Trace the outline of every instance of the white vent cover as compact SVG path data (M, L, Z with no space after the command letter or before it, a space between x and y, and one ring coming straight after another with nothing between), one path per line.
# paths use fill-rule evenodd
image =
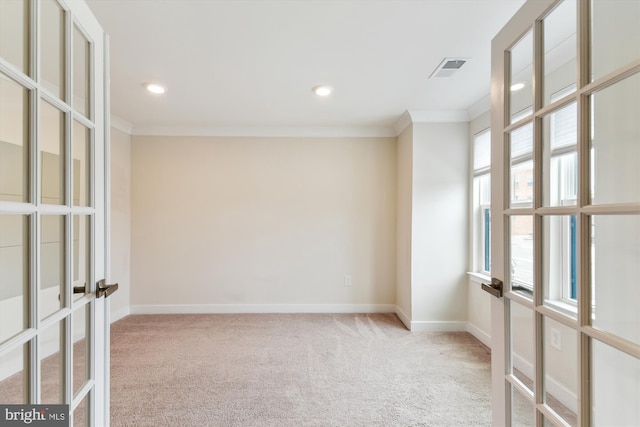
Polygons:
M451 77L455 72L459 70L469 58L445 58L438 66L430 76L429 78L438 77Z

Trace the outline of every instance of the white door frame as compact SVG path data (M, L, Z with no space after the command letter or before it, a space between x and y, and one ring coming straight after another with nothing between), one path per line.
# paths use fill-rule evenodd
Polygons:
M531 27L531 23L541 15L555 0L528 1L511 19L492 41L491 82L491 251L491 275L502 282L504 287L508 284L510 264L505 258L505 249L508 237L505 227L507 223L502 213L509 205L509 192L504 190L509 186L508 160L504 130L508 122L507 117L506 98L509 91L508 64L505 57L507 52ZM492 359L491 366L492 390L492 426L510 426L510 410L511 402L508 383L505 379L507 375L507 360L508 354L506 334L508 322L508 314L506 310L505 298L491 298L491 338Z

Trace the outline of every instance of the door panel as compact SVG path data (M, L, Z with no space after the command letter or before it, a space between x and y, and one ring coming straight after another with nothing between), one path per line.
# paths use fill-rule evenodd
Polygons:
M0 168L3 172L0 182L0 201L27 202L29 195L29 129L28 112L30 91L19 83L9 78L6 74L0 73L0 123L13 123L13 126L0 126Z
M591 204L640 203L640 191L638 184L640 177L640 123L640 74L636 73L596 92L590 96L591 113L593 117L593 122L590 130L591 138ZM619 176L623 179L611 179L612 176Z
M30 351L30 344L27 343L15 346L12 346L12 348L0 355L0 401L7 404L23 404L29 402L29 390L28 386L29 376L28 364Z
M640 216L614 215L595 215L591 217L592 230L591 259L592 292L591 305L592 309L591 318L593 327L600 330L640 345L640 311L638 303L640 299L640 287L637 282L640 277ZM615 283L615 290L610 289Z
M65 307L66 283L65 259L66 255L65 243L66 237L66 215L42 215L40 225L41 234L40 237L40 283L38 304L40 321L44 319Z
M0 37L0 57L7 61L24 74L29 74L30 68L29 54L30 36L32 33L30 23L30 0L4 0L0 2L0 28L2 28L2 37Z
M528 0L492 42L492 108L491 241L492 277L504 282L504 293L492 300L492 351L493 425L640 426L640 310L640 177L640 3L635 1Z
M0 342L4 342L27 329L29 324L29 256L30 250L29 227L29 215L0 215L0 257L12 268L0 268L0 283L4 283L0 290Z
M59 404L64 403L65 399L64 379L65 365L64 351L65 335L65 321L61 320L44 329L42 333L39 337L40 357L39 361L41 373L40 377L41 385L41 403Z
M66 33L65 16L65 12L62 6L55 0L41 0L40 5L40 19L42 23L40 27L40 33L41 53L40 57L41 75L41 82L43 87L56 97L62 100L66 100L66 89L65 38Z
M514 90L510 91L510 122L515 123L527 116L531 114L531 110L533 105L533 50L532 46L533 40L533 35L532 31L527 31L525 35L519 40L515 44L509 52L509 57L510 81L515 85Z

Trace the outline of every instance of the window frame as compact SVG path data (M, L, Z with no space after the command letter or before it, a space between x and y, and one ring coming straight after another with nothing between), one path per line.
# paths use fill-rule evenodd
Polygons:
M484 279L489 278L491 273L490 228L490 189L491 169L490 164L484 164L476 168L476 157L480 138L486 138L489 142L489 163L490 161L490 128L486 127L473 134L471 140L472 151L471 162L471 166L472 200L470 212L472 237L471 254L471 274L481 277Z

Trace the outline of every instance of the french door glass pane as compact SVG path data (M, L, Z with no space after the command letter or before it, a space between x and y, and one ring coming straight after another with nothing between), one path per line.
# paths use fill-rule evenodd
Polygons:
M44 318L54 313L64 307L65 291L65 216L59 215L43 215L41 218L41 243L40 247L41 251L40 260L40 296L39 300L40 312L40 319Z
M89 62L90 58L89 43L78 27L74 25L73 36L73 106L75 110L88 117L90 113L89 108Z
M511 417L513 427L535 427L535 414L534 407L530 400L520 393L521 392L511 385L512 406Z
M530 123L515 130L509 136L510 146L510 207L514 208L531 207L533 202L533 190L534 186L533 163L532 159L533 153L533 125Z
M5 354L0 356L0 401L3 404L21 404L28 403L28 373L26 369L26 365L28 358L28 354L29 344L19 346Z
M577 319L577 308L576 304L578 299L577 272L577 221L576 216L571 215L543 216L543 228L542 232L543 240L542 280L544 305L555 309L564 308L561 313Z
M55 322L55 323L43 331L39 336L39 344L41 375L41 404L59 404L64 403L64 368L65 364L64 353L64 321Z
M592 325L596 328L613 334L640 345L640 287L637 282L640 277L640 215L602 215L592 217L592 241L591 268L593 284L592 306L594 311L592 315Z
M511 290L524 292L527 297L531 298L531 293L534 283L534 260L533 255L534 251L533 228L533 217L528 215L523 216L514 216L510 217L510 258L511 280Z
M29 156L28 108L29 104L28 99L29 91L3 74L0 74L0 201L27 202L29 194L28 188Z
M89 216L85 215L73 215L73 258L72 263L73 287L85 287L86 291L89 292L90 278L90 250L90 227ZM74 301L84 296L83 292L74 294Z
M89 183L90 171L90 130L85 126L74 120L73 125L73 166L72 164L73 176L72 184L73 190L73 206L90 206L90 187Z
M543 21L544 31L544 106L552 102L552 94L564 89L569 88L575 91L576 81L576 49L577 45L576 32L576 0L563 0Z
M640 394L640 359L628 355L596 340L591 340L592 358L591 377L591 388L592 400L591 405L593 426L640 426L640 406L637 401Z
M591 196L593 204L619 203L640 202L640 133L640 74L636 74L594 94L591 98L593 113L593 120L591 140L592 154L591 160L592 180Z
M0 344L6 340L28 328L29 296L29 226L28 215L0 215Z
M592 81L604 76L613 71L640 58L640 3L636 0L591 0L592 9L591 16L591 67Z
M53 94L61 99L65 100L65 56L64 52L65 32L65 18L64 11L56 0L40 0L41 25L40 28L41 40L41 78L43 86Z
M511 368L510 372L528 388L532 390L533 386L534 342L534 314L532 310L516 302L510 300L510 320L509 324L510 330Z
M578 179L577 154L577 105L573 103L548 115L543 118L543 206L568 206L576 204Z
M40 130L39 134L41 158L41 202L44 204L63 205L65 193L64 189L65 163L64 113L46 101L40 100Z
M83 306L75 310L72 315L73 347L73 391L74 397L84 385L89 378L89 352L90 338L88 334L90 329L90 317L91 303L88 303Z
M578 396L577 382L578 374L577 366L578 344L578 335L576 331L545 316L543 320L544 342L543 348L544 390L544 403L560 416L571 426L577 426L577 419L576 415L578 406L577 396Z
M89 425L88 420L88 416L89 400L90 394L87 395L78 405L73 412L73 427L84 427Z
M524 162L513 165L511 169L511 208L523 208L531 207L533 202L533 187L534 183L533 168L533 161L526 161Z
M533 104L533 91L532 87L533 77L533 34L531 30L511 49L510 74L510 112L511 124L522 118L522 111L529 111L524 116L530 115Z
M29 18L29 0L0 0L0 57L1 57L14 65L25 74L29 74L29 35L30 31Z

